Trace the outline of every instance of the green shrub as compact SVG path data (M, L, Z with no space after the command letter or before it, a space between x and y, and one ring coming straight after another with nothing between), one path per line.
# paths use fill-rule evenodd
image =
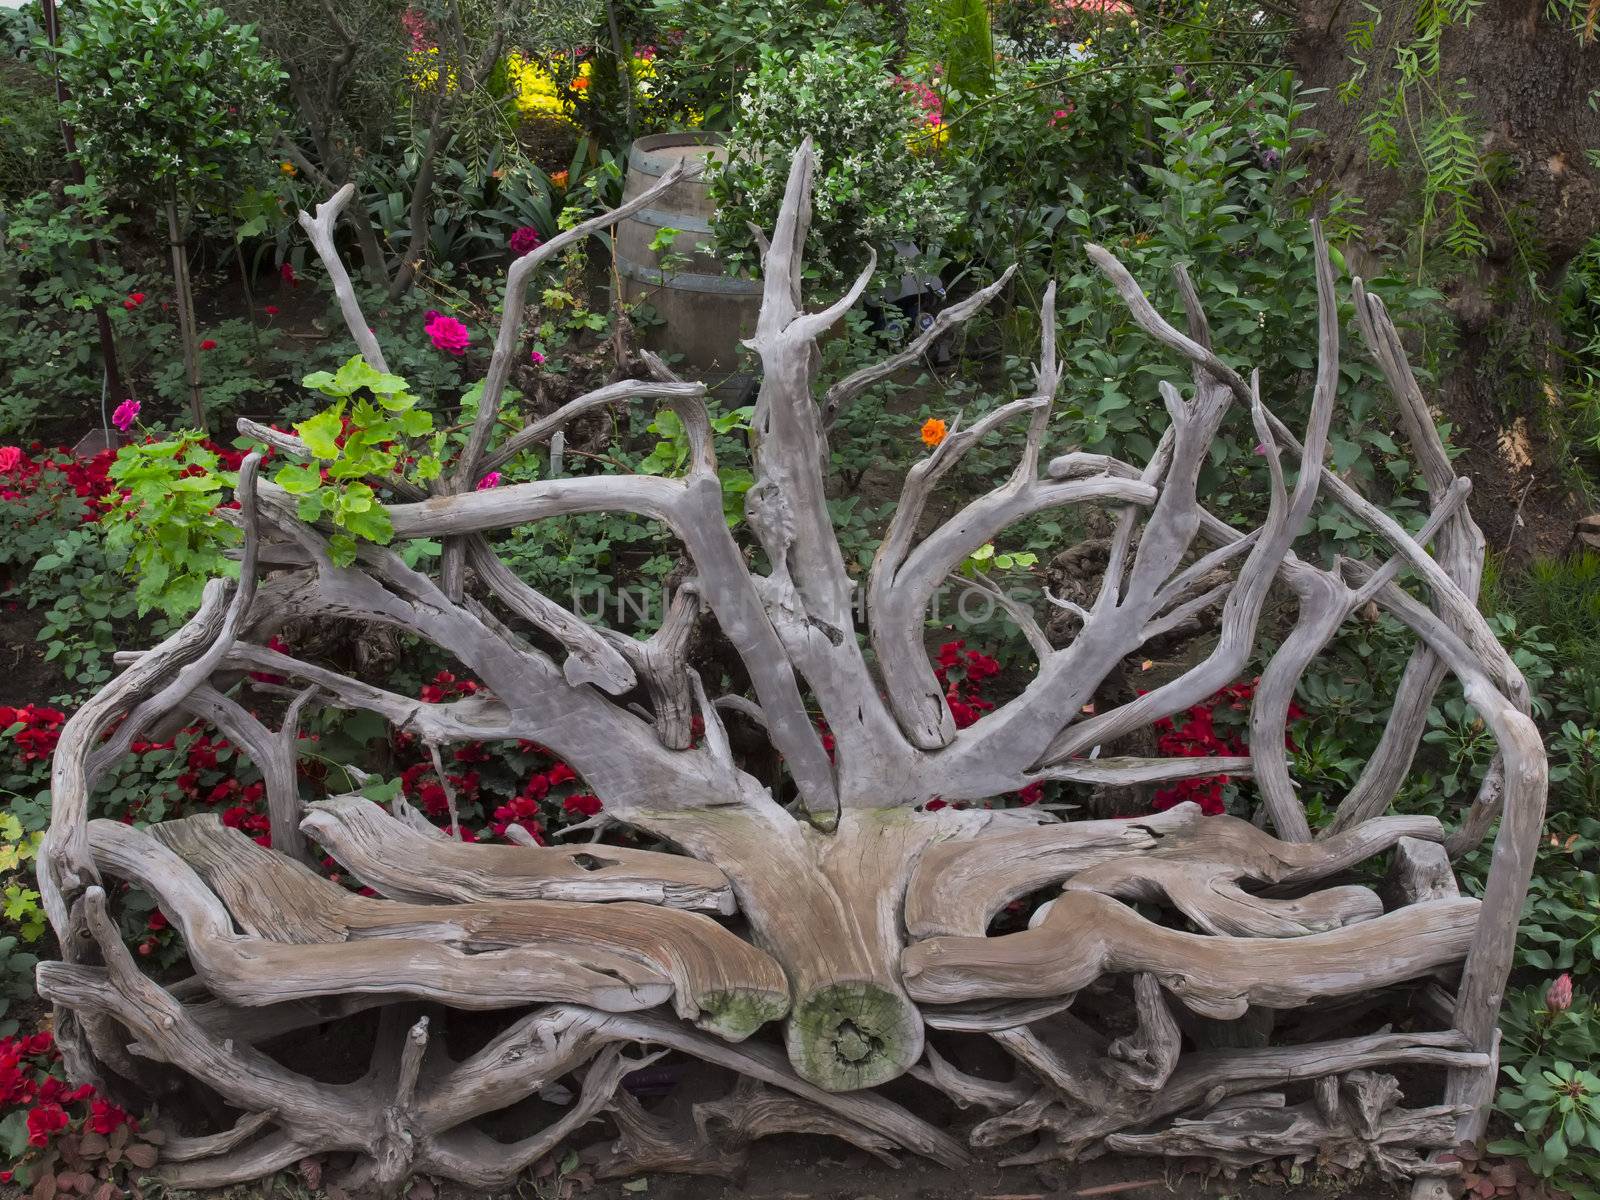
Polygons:
M716 223L717 242L738 264L755 265L750 223L767 223L780 206L793 152L805 136L812 136L817 158L806 266L826 286L850 279L864 264L864 245L877 249L881 268L893 267L895 241L915 243L925 252L955 226L952 183L916 100L891 74L884 48L824 44L802 52L763 48L760 65L739 98L736 124L728 140L729 165L712 186L719 206Z
M0 196L19 196L46 185L56 172L63 153L55 102L47 87L45 78L30 65L7 59L0 53Z
M136 581L135 597L139 617L156 608L172 617L184 617L197 608L206 582L220 575L238 576L237 564L225 560L221 551L239 541L239 530L216 514L224 487L233 486L234 476L218 471L219 457L202 444L202 435L184 431L164 441L139 442L122 447L109 473L120 494L117 504L102 517L106 548Z
M1566 977L1551 985L1519 989L1508 994L1501 1016L1503 1075L1511 1083L1499 1091L1495 1107L1510 1120L1515 1136L1489 1142L1489 1152L1524 1160L1533 1172L1581 1200L1600 1196L1600 1078L1593 1073L1593 1064L1600 1059L1600 1008Z
M93 183L66 187L64 206L46 192L36 192L10 204L0 204L0 335L5 341L5 369L0 371L0 436L32 433L49 418L63 418L79 430L100 398L102 376L93 308L102 305L110 314L125 360L136 360L146 352L148 335L155 332L149 310L122 307L124 299L138 288L138 278L107 258L95 264L88 253L97 221L100 235L115 234L126 218L108 213L101 190Z
M267 140L282 118L275 99L283 73L263 56L252 28L231 24L225 12L195 0L83 0L60 45L60 73L71 95L65 113L77 128L78 150L89 170L140 195L175 193L194 199L235 196L251 178L264 176Z
M1569 679L1580 675L1600 680L1600 553L1584 550L1566 557L1535 560L1523 570L1507 576L1492 566L1485 579L1485 608L1503 608L1515 613L1521 626L1539 628L1544 638L1555 646L1556 655Z

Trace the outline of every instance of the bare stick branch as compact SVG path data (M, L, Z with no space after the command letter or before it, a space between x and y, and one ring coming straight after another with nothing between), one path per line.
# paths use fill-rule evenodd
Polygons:
M298 221L308 234L313 246L328 272L347 327L367 364L375 370L388 373L387 363L377 339L362 312L348 274L334 244L333 228L338 216L354 196L356 191L354 183L346 183L333 196L316 207L315 216L302 211L298 214Z
M940 310L928 328L895 354L855 372L831 386L825 395L822 404L824 430L830 431L842 415L866 389L919 360L947 332L971 318L1003 290L1016 270L1013 264L993 283L957 303Z
M623 380L588 392L565 404L555 412L517 431L500 446L485 455L477 472L480 476L498 468L529 448L540 443L587 412L615 403L636 399L656 397L675 399L703 398L707 389L700 383L661 383L644 380Z
M646 207L684 178L688 164L681 162L665 173L655 185L628 201L560 233L518 258L508 271L501 320L474 423L454 474L455 491L466 491L482 472L478 465L487 448L520 334L529 280L540 267L560 253Z

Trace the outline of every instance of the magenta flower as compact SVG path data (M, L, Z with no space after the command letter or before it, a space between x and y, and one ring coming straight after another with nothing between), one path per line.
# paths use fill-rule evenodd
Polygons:
M130 398L124 400L114 411L111 419L113 425L121 431L127 432L137 420L140 410L140 402Z
M0 474L10 474L16 472L23 462L24 454L19 446L5 446L0 448Z
M498 486L501 481L501 474L497 471L491 471L480 480L476 486L476 490L488 490Z
M425 332L430 336L436 348L458 357L464 354L470 341L470 335L465 325L457 319L441 315L434 312L425 328Z
M510 236L508 244L511 251L519 257L532 251L542 244L542 239L536 229L530 226L523 226L515 230Z
M533 365L538 366L543 365L546 360L545 356L540 352L533 349L530 353L530 360Z

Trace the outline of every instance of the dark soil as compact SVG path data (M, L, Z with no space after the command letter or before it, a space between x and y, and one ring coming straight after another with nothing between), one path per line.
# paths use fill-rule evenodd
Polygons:
M27 705L48 703L49 697L66 691L66 682L60 671L43 658L45 645L37 640L37 635L44 622L43 612L28 609L18 600L2 600L0 604L0 705L19 707Z
M1456 471L1474 482L1471 507L1493 550L1516 562L1562 552L1584 507L1570 485L1576 470L1557 439L1549 439L1566 372L1561 332L1548 305L1532 302L1523 277L1535 265L1546 293L1559 295L1562 271L1600 229L1600 171L1585 160L1581 147L1600 144L1600 110L1585 101L1596 79L1593 49L1556 21L1542 20L1538 4L1484 5L1472 21L1456 23L1443 38L1439 80L1457 81L1486 158L1505 164L1492 195L1483 191L1481 223L1491 243L1486 257L1459 271L1442 287L1458 340L1429 399L1454 428L1450 441L1463 452ZM1295 6L1299 28L1290 49L1309 97L1321 92L1307 121L1325 135L1310 153L1314 176L1333 193L1364 200L1368 241L1373 248L1404 241L1417 217L1420 191L1413 170L1393 171L1371 161L1363 122L1390 92L1387 84L1370 84L1350 103L1337 93L1352 68L1346 41L1353 23L1379 16L1375 43L1363 57L1373 64L1391 62L1397 46L1413 36L1418 0L1381 0L1374 6L1348 5L1336 0L1307 0ZM1520 212L1521 240L1513 239L1499 213Z
M1154 1200L1158 1197L1278 1200L1291 1196L1305 1200L1390 1200L1403 1194L1399 1188L1385 1184L1366 1185L1291 1183L1280 1175L1276 1182L1209 1180L1158 1160L1111 1156L1086 1163L1004 1168L982 1161L960 1172L910 1160L894 1171L859 1153L838 1154L831 1143L786 1137L759 1143L753 1148L744 1180L731 1183L688 1176L652 1176L645 1191L625 1191L621 1182L600 1185L585 1194L595 1200L939 1200L1074 1200L1105 1196L1119 1200Z

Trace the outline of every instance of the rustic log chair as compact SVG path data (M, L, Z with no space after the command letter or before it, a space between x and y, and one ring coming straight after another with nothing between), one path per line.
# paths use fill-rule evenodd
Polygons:
M1040 461L1058 382L1052 291L1045 296L1036 391L954 430L914 466L866 582L869 635L857 638L848 574L826 508L827 429L848 404L997 295L1006 277L951 308L906 350L813 396L818 340L863 294L874 264L825 312L801 309L801 263L815 158L800 147L765 255L763 306L751 345L763 362L747 523L769 567L759 572L726 524L703 391L648 357L652 378L609 385L492 445L531 276L549 257L656 196L653 191L526 254L511 267L501 326L466 450L432 495L392 478L394 537L444 539L437 579L373 544L345 569L250 457L240 472L241 577L211 582L193 619L127 668L66 725L53 768L54 818L40 859L41 889L65 959L38 968L73 1077L152 1095L182 1079L238 1117L230 1130L166 1141L157 1173L176 1186L246 1181L324 1151L354 1155L344 1185L393 1196L417 1173L488 1187L504 1184L602 1112L618 1130L602 1168L731 1171L750 1139L782 1130L832 1134L883 1157L904 1150L955 1166L970 1154L963 1142L871 1089L905 1074L983 1116L964 1140L1029 1162L1114 1151L1211 1157L1234 1166L1292 1154L1429 1180L1451 1169L1428 1154L1483 1132L1496 1071L1496 1018L1543 816L1547 765L1521 676L1474 606L1485 546L1383 305L1354 282L1356 324L1387 381L1432 498L1431 516L1413 536L1323 464L1339 371L1339 324L1332 263L1318 231L1319 359L1308 427L1298 440L1214 351L1195 289L1179 271L1188 332L1170 326L1107 250L1088 249L1143 329L1192 365L1192 394L1161 386L1171 423L1147 466L1079 452ZM293 747L310 704L375 712L432 748L468 740L527 738L552 748L604 799L606 817L682 851L466 844L354 794L300 804ZM1092 502L1118 513L1106 573L1070 644L1056 650L1018 609L1039 663L1021 695L958 731L923 642L929 596L975 550L1030 513ZM663 631L646 643L596 630L521 581L496 556L488 531L597 510L628 513L669 526L695 569ZM1313 836L1282 749L1295 684L1348 616L1374 602L1418 638L1378 749L1328 825ZM270 802L272 850L202 815L142 829L88 817L94 784L144 730L183 715L214 724L261 768ZM599 406L639 397L673 405L693 447L682 478L595 474L475 490L474 480ZM358 619L437 644L485 684L485 693L448 703L423 703L264 647L261 629L290 617ZM1244 669L1272 586L1293 594L1297 619L1263 672L1250 716L1250 756L1219 760L1094 757L1090 751L1206 698ZM1499 752L1459 825L1386 813L1412 763L1429 703L1448 672L1495 735ZM1265 827L1186 804L1144 819L1072 822L1029 808L963 807L1045 780L1140 783L1222 772L1255 778ZM1265 521L1246 535L1205 509L1196 482L1225 412L1247 406L1273 485ZM1180 676L1110 711L1082 712L1101 678L1146 641L1205 607L1221 608L1216 645ZM618 1082L641 1063L630 1043L698 1057L740 1077L727 1099L694 1107L692 1127L649 1112ZM149 891L180 930L194 975L164 988L136 968L108 911L107 876ZM328 1082L285 1065L262 1047L379 1008L370 1070L356 1082ZM933 487L980 439L1014 421L1027 429L1014 472L928 530ZM1338 504L1393 548L1388 561L1317 567L1291 550L1320 496ZM347 188L301 220L330 273L347 322L369 364L388 369L332 245ZM685 658L685 627L712 620L747 668L751 694L713 698ZM478 1123L571 1075L575 1095L554 1124L508 1143ZM785 764L793 801L773 793L733 760L723 713L763 729ZM505 1011L504 1031L460 1061L431 1029L460 1009ZM281 730L271 730L229 691L249 671L295 681ZM1003 1083L957 1065L960 1034L997 1043L1020 1068ZM1450 864L1499 823L1482 898L1460 896ZM1419 1027L1332 1038L1352 1014L1405 998ZM1442 1104L1402 1108L1394 1067L1446 1069ZM1025 931L989 936L991 919L1012 900L1058 887ZM309 868L311 838L380 897L357 896ZM1391 856L1384 892L1333 878L1383 852ZM1312 1018L1285 1044L1269 1044L1273 1014L1296 1008ZM1130 1018L1114 1036L1078 995L1117 1002ZM283 455L306 456L297 437L240 423ZM552 656L515 632L517 621L563 652ZM779 1021L787 1053L755 1033ZM1396 583L1408 569L1432 605Z

